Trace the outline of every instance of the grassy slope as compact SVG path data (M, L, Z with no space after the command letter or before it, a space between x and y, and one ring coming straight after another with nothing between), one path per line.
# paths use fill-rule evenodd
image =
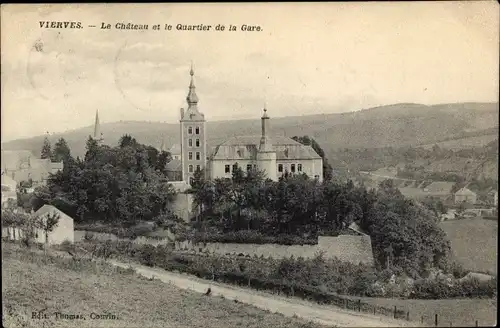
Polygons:
M397 306L398 309L409 311L411 320L419 321L423 318L423 323L429 326L434 326L435 314L438 314L438 326L450 327L450 322L453 327L468 327L475 326L475 321L478 320L478 326L494 326L496 322L497 303L496 300L486 299L461 299L439 300L406 300L363 297L362 300L370 304L375 304L380 306L391 307ZM353 299L360 299L356 297L350 297Z
M396 147L400 146L429 144L451 138L457 138L473 131L487 130L498 126L498 104L488 103L469 103L465 104L451 104L428 106L417 104L397 104L341 114L323 114L294 117L272 118L272 134L292 136L297 135L311 135L318 141L328 156L334 149L359 147L370 148L388 146ZM132 135L140 142L160 147L162 135L168 145L178 142L178 124L139 122L118 122L100 125L107 145L115 145L123 134L128 133ZM208 122L208 137L209 145L215 145L233 135L260 134L259 116L254 119L244 120ZM50 137L53 144L60 136L66 139L75 156L83 156L85 149L85 141L92 130L90 126ZM1 145L5 149L28 149L39 155L44 136L13 141Z
M457 260L468 269L473 270L497 272L497 251L498 221L478 219L470 219L447 221L441 223L441 226L446 233L451 242L453 253Z
M219 298L205 296L192 292L181 290L158 281L150 281L130 272L102 265L87 266L76 269L75 265L60 259L54 263L43 263L43 254L21 249L15 245L2 243L2 274L3 326L8 327L144 327L311 327L321 327L317 325L271 313L246 305ZM87 316L87 320L33 320L29 318L30 312L45 309L49 313L59 311L70 314L83 314ZM91 320L89 316L91 312L100 313L110 313L118 316L119 320Z

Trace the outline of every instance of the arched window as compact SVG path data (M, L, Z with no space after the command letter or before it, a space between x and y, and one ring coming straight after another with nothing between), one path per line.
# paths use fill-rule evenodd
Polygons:
M188 134L193 134L193 129L190 125L188 128Z

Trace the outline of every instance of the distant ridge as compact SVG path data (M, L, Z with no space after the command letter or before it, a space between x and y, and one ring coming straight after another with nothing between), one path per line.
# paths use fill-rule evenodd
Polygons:
M446 140L454 140L476 136L498 134L499 118L499 103L470 103L428 105L409 103L395 104L356 111L332 114L318 114L288 117L272 117L271 128L274 134L285 135L289 137L296 135L310 135L317 140L328 155L336 149L349 148L371 148L427 145ZM130 121L122 121L110 123L101 123L101 129L107 144L116 145L120 137L125 134L132 134L138 141L160 148L162 134L168 147L178 142L178 123L173 123ZM255 119L208 121L209 146L213 146L231 136L257 134L260 130L260 121L257 115ZM49 136L49 140L54 143L61 137L65 138L75 156L83 156L85 152L85 143L93 128L90 121L86 127ZM2 149L29 150L38 155L42 146L44 135L31 138L14 140L2 144Z

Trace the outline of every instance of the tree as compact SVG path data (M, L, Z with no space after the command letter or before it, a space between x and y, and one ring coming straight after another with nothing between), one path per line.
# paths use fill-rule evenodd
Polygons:
M314 139L306 135L301 137L297 136L292 137L292 139L306 146L311 146L320 157L322 158L323 162L323 178L326 182L327 181L331 180L333 176L333 169L331 165L329 163L322 148L321 147Z
M53 162L59 162L63 161L65 164L70 161L71 157L71 152L69 147L65 139L64 138L60 138L56 143L52 152L52 156L51 157Z
M122 148L133 146L137 146L138 144L135 138L134 138L130 135L126 134L120 138L119 143L119 147Z
M58 225L60 218L60 217L59 213L50 213L45 216L43 216L39 217L38 222L40 228L44 231L45 237L45 244L48 245L49 241L49 233L53 231L56 226Z
M44 159L49 159L52 157L51 144L47 136L44 139L43 145L41 151L41 158Z

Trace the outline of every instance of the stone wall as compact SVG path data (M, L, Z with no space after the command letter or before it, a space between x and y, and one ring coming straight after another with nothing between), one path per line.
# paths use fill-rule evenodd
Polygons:
M366 264L373 265L373 257L371 244L371 240L369 236L359 236L342 235L335 237L319 236L317 245L290 245L292 246L273 244L248 244L226 243L206 243L194 244L189 241L175 242L175 250L186 250L200 252L205 252L225 255L226 254L242 254L252 256L256 255L260 256L276 258L283 258L292 256L296 257L311 258L323 250L325 258L337 258L341 260L357 264L361 262Z
M89 231L90 235L91 233L95 239L102 241L110 240L115 241L126 241L130 242L130 241L134 242L138 244L149 244L153 246L165 245L171 242L168 238L161 239L157 239L140 236L133 240L125 238L118 238L116 235L108 233L91 232ZM74 241L79 242L84 240L85 234L88 231L79 230L75 230L74 235Z
M240 254L254 256L254 255L275 258L295 257L312 258L323 250L325 258L335 258L356 264L360 262L370 265L374 264L370 237L366 235L361 236L341 235L336 237L324 236L319 236L317 245L300 245L256 244L220 243L204 243L194 244L189 241L175 242L175 249L199 252L205 252L219 254L223 255L230 254L236 255ZM168 244L170 239L154 239L141 236L132 241L139 244L149 244L155 246ZM114 240L131 241L128 239L122 239L112 234L91 232L99 240ZM75 233L75 242L84 240L85 231L77 230Z

